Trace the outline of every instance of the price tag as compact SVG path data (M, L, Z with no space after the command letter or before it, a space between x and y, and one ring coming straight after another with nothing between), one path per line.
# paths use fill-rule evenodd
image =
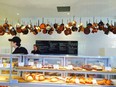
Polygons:
M107 71L111 71L113 69L110 67L105 67L106 72Z
M42 68L42 64L37 64L37 68Z
M34 62L30 62L27 64L33 66L34 64Z
M3 64L0 64L0 68L4 67L3 66Z
M73 66L72 65L68 65L67 68L68 69L73 69Z
M79 79L75 79L75 83L79 83L78 84L80 83Z
M57 61L57 64L61 64L61 62L59 61Z
M97 84L97 83L96 79L94 79L92 80L93 84Z
M18 66L24 66L24 62L20 62L19 61Z
M104 63L103 62L99 62L100 65L103 66L104 66Z
M59 69L59 65L58 64L54 64L53 67L55 69Z
M10 68L10 64L8 64L7 63L6 68Z

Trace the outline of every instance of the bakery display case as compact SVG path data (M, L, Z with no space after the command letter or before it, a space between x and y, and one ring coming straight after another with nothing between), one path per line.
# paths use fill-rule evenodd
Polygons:
M10 83L11 77L14 77L18 75L19 73L16 71L12 69L17 66L19 66L17 64L19 60L20 62L21 58L21 55L14 55L4 54L0 54L0 87L6 87L10 86ZM20 60L19 59L20 57Z
M11 87L23 87L27 86L32 87L54 87L115 87L116 85L116 69L111 67L110 57L103 57L97 56L99 57L93 56L71 56L53 55L13 55L9 55L10 61L10 68L7 70L11 70L10 71L9 75L8 73L9 81L7 81ZM18 74L14 74L13 72L14 71ZM5 70L3 69L1 68L1 70Z
M14 79L19 81L17 85L20 85L20 87L23 87L24 85L46 87L52 86L53 87L74 87L103 87L111 87L115 86L116 78L111 79L113 78L111 77L115 77L116 73L115 69L112 69L109 57L103 57L97 56L99 57L93 56L70 56L44 55L23 55L23 58L22 63L25 65L16 67L15 70L22 74L20 74L19 79Z

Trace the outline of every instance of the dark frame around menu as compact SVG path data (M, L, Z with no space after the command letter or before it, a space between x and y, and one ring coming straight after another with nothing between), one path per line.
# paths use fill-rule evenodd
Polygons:
M49 40L51 41L47 40L36 40L36 44L38 45L41 52L41 54L42 54L45 55L43 54L48 55L78 55L78 41L61 41Z

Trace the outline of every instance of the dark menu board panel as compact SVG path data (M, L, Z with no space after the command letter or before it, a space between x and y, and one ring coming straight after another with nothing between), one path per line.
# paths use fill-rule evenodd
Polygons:
M56 54L63 55L61 54L65 55L64 54L68 55L66 54L73 55L78 55L78 41L47 41L41 40L43 41L37 40L36 39L36 44L40 45L39 46L39 48L41 52L41 54Z

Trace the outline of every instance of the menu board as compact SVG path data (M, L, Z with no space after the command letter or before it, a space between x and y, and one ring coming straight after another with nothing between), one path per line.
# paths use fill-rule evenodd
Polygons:
M61 54L66 55L64 54L69 55L78 55L78 41L50 41L40 40L36 40L36 43L39 47L39 51L40 49L41 54L56 54L63 55Z

